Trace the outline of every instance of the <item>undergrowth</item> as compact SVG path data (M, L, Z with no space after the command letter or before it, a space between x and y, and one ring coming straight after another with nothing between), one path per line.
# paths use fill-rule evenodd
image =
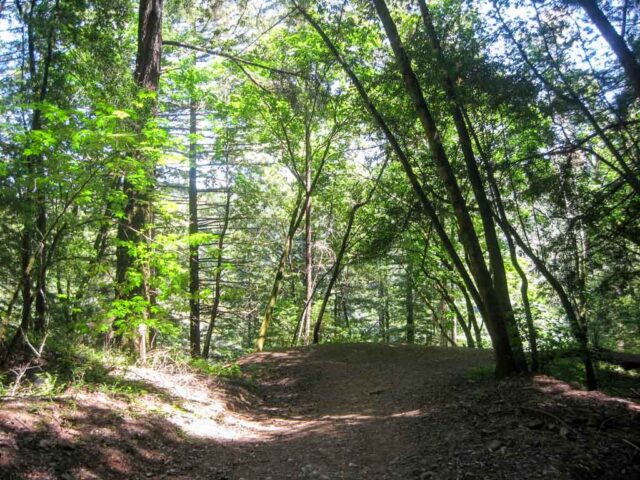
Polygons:
M242 374L240 367L237 363L227 363L223 364L217 363L211 363L204 359L191 359L188 364L198 372L211 376L234 379L240 378Z
M52 397L60 395L70 389L96 391L123 396L131 399L147 393L151 387L145 383L123 378L118 371L137 364L133 357L118 349L103 349L84 346L69 348L64 345L50 345L42 357L12 367L4 372L0 372L0 397L16 396L25 397ZM234 362L210 362L204 359L192 359L176 350L157 349L150 353L150 358L145 366L158 370L167 370L176 374L190 371L209 376L230 379L239 379L242 375L239 365Z
M611 395L629 398L636 401L640 400L640 373L633 371L626 371L621 367L604 362L595 362L596 374L598 385L598 390ZM545 364L542 369L542 373L544 373L583 389L587 388L585 383L584 366L582 362L579 358L563 358L559 357Z
M613 396L624 397L636 401L640 401L640 372L632 371L626 371L621 367L604 362L595 362L596 376L598 383L598 390ZM579 358L560 356L544 363L540 372L568 383L577 388L586 389L584 370L584 365ZM476 381L486 381L494 378L494 365L480 365L469 370L466 374L467 378Z

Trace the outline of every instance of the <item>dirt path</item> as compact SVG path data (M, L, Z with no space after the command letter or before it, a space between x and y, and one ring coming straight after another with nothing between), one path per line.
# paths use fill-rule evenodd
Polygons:
M76 392L53 400L17 399L4 401L0 409L0 479L129 479L146 478L231 480L330 479L565 479L640 479L640 405L597 393L581 392L548 377L522 378L501 382L469 375L469 370L491 364L491 353L483 351L364 344L360 345L332 345L250 355L240 361L244 377L232 383L211 381L189 373L175 374L134 367L123 374L131 387L147 391L125 399L109 394Z

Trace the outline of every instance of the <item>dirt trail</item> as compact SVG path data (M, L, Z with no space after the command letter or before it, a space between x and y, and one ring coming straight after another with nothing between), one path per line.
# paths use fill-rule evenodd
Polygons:
M107 394L75 392L53 400L17 399L4 401L0 406L0 479L130 479L145 478L231 480L330 479L537 479L640 478L640 404L574 389L563 383L543 376L498 382L469 374L470 370L491 364L491 352L470 350L360 344L356 345L329 345L250 355L240 360L243 378L233 382L216 382L191 374L173 374L142 368L128 369L123 380L148 391L129 402Z

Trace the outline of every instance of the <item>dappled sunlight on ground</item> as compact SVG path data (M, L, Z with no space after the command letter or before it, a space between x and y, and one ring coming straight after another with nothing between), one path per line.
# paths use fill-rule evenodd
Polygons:
M423 347L364 345L332 345L250 355L240 361L242 378L226 382L190 372L172 372L135 367L115 372L114 386L132 393L76 391L51 399L6 399L0 406L0 478L49 480L100 479L252 480L257 478L335 480L380 479L385 480L517 478L537 479L558 478L634 478L638 458L634 447L640 440L637 404L596 393L578 391L550 377L517 378L502 382L468 377L469 370L480 365L490 365L491 352L460 349L428 349Z
M578 389L566 383L552 377L541 375L536 375L533 381L533 385L536 390L547 395L559 395L568 398L588 401L592 401L600 403L608 403L628 409L631 411L640 413L640 404L621 398L613 397L602 392L598 391L587 391Z

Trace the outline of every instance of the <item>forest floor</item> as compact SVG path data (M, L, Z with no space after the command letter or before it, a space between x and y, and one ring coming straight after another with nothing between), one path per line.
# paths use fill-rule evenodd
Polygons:
M327 345L248 355L239 361L241 373L235 380L220 380L171 367L155 368L132 367L111 373L122 393L76 388L54 398L5 398L0 404L0 479L178 479L182 480L379 479L640 479L640 404L594 392L583 392L548 376L523 377L497 382L486 375L492 360L490 351L367 344Z

